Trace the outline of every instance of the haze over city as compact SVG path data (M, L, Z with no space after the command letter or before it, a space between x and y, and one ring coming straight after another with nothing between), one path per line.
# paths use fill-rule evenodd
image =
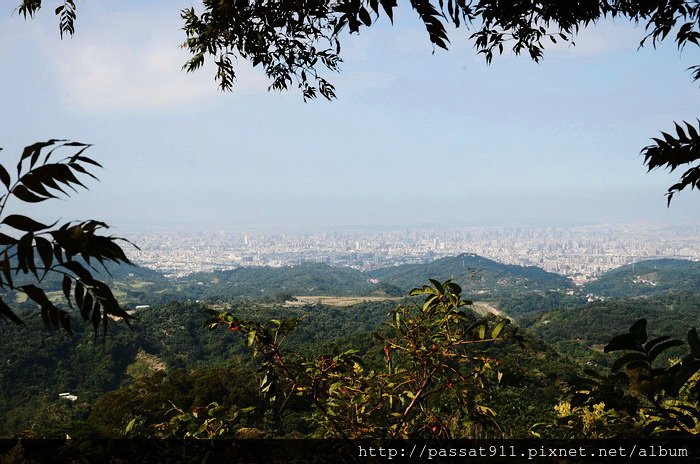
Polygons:
M4 71L0 79L0 136L4 156L13 156L25 145L56 136L95 144L89 154L105 166L98 183L68 201L51 201L38 211L39 217L71 219L101 218L121 231L157 226L195 228L327 229L352 226L556 226L640 222L661 224L696 223L698 193L683 191L668 209L663 195L679 174L647 173L638 151L662 130L670 130L673 120L692 120L699 102L697 89L685 69L699 60L695 48L679 53L671 42L635 51L645 32L625 22L606 21L580 33L575 46L549 46L539 66L526 57L498 56L490 67L461 38L465 31L453 32L451 51L433 50L415 15L399 9L392 28L374 27L345 41L343 73L326 77L336 84L338 100L304 102L298 92L268 93L264 75L243 65L233 95L216 91L211 66L189 75L180 69L188 55L177 47L184 40L178 10L191 2L90 2L80 6L76 36L60 41L52 10L41 11L37 18L27 22L6 7L0 23Z

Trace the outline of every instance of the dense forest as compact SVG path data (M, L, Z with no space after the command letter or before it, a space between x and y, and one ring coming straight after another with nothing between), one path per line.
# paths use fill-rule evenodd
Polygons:
M375 283L358 271L314 264L280 269L244 269L170 280L139 267L112 268L111 284L130 304L152 304L136 311L131 327L115 319L105 333L77 323L72 336L46 329L27 303L20 304L25 327L2 323L0 333L5 350L0 365L0 433L6 437L53 438L70 437L313 437L397 433L420 436L578 437L617 436L619 423L633 424L637 431L649 426L648 414L627 407L600 411L596 431L580 422L604 402L594 398L595 389L580 390L589 377L614 379L623 371L612 351L635 349L663 335L679 342L660 341L663 350L653 354L655 372L683 364L685 376L696 362L683 343L689 328L699 326L699 295L693 291L667 289L651 297L635 295L586 302L592 287L578 289L544 271L505 265L467 255L420 266L401 266L370 273ZM390 409L407 404L423 391L408 374L426 366L434 381L432 398L424 400L425 411L400 423L384 424L372 414L352 416L374 426L370 430L340 420L350 405ZM459 280L474 279L475 299L493 309L493 313L472 310L469 291L452 282L433 282L397 297L409 280L431 272ZM639 345L618 347L605 344L640 320L646 321ZM654 395L682 397L686 408L696 407L693 370L677 392L667 386ZM342 305L296 300L302 294L335 295ZM616 270L601 278L605 282L628 282L630 274ZM689 269L683 278L687 281L695 263L675 262L676 268ZM628 377L623 398L636 397ZM401 377L413 390L395 391ZM653 263L641 263L635 267L645 274ZM686 423L685 432L698 427L695 421ZM673 428L657 420L659 430ZM582 391L592 397L581 401ZM350 398L350 391L364 392ZM147 297L158 292L162 299Z

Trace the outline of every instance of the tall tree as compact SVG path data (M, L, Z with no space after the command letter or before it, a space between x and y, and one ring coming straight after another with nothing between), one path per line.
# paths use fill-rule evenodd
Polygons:
M181 11L186 39L183 45L192 55L183 68L190 72L200 68L208 58L217 66L216 81L223 90L233 90L236 79L236 59L241 58L262 69L270 81L270 90L286 90L295 85L300 89L305 100L320 96L335 99L335 88L321 73L340 71L342 32L347 29L352 35L385 19L393 23L397 0L204 0L198 12L194 7ZM537 62L542 60L546 43L572 42L579 30L606 18L621 18L644 25L645 34L640 41L640 47L649 44L655 47L670 36L681 50L689 43L700 45L700 2L693 0L582 0L575 1L541 0L410 0L409 4L424 24L428 38L434 47L448 49L450 42L446 28L449 24L472 31L468 38L487 63L509 50L517 55L525 54ZM669 203L675 194L687 187L697 188L700 181L700 138L697 128L690 123L675 124L675 134L664 133L641 151L649 170L664 167L673 171L682 166L687 168L678 182L669 188L666 195ZM54 0L61 36L74 34L76 16L75 0ZM32 16L42 7L42 0L23 0L17 11L25 17ZM700 64L690 68L694 80L700 80Z

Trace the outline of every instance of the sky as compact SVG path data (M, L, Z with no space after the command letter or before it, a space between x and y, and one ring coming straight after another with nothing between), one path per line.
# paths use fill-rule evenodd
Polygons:
M625 21L606 21L580 33L575 46L559 45L548 48L541 64L513 55L497 56L489 67L473 49L464 28L451 32L451 50L434 50L413 11L398 10L393 28L384 17L373 27L343 40L342 73L326 75L336 85L337 100L304 102L299 92L268 92L264 74L241 61L234 93L218 91L211 66L191 74L180 70L188 54L178 46L184 39L179 10L192 4L187 1L128 2L79 2L75 36L61 41L50 1L33 21L15 15L10 1L0 6L0 58L4 69L0 76L0 158L11 166L25 145L51 138L65 138L95 144L87 153L103 165L98 181L69 199L51 201L31 209L11 203L9 211L31 213L47 220L103 219L120 231L151 225L283 229L392 226L565 225L638 222L666 224L696 223L700 192L685 191L675 196L669 209L663 193L681 174L660 171L647 174L640 151L661 130L671 130L674 121L698 118L700 91L685 68L700 62L700 52L691 46L681 53L670 43L636 50L644 31Z

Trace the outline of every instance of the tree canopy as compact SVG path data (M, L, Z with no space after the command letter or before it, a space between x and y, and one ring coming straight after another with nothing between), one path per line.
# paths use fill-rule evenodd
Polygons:
M383 21L393 22L397 0L301 0L292 2L279 0L204 0L200 8L188 8L181 11L186 37L182 45L192 55L182 68L190 72L201 68L207 60L214 61L217 70L215 79L222 90L233 90L235 86L237 60L242 59L263 70L270 82L269 90L285 90L297 86L305 100L321 96L329 100L336 97L335 88L324 76L324 72L338 72L341 64L341 42L345 40L344 31L354 34ZM700 45L700 4L696 1L662 0L580 0L575 2L520 0L410 0L409 4L424 25L429 40L436 48L449 49L448 27L465 28L470 31L468 39L489 64L494 57L509 51L517 55L525 54L538 63L543 58L546 45L562 41L572 43L580 30L607 18L622 18L644 26L644 34L640 39L640 47L650 44L655 47L670 36L680 50L689 44ZM675 134L664 132L641 150L648 169L667 168L672 171L682 166L686 168L679 181L669 188L666 195L669 203L675 194L687 187L697 188L700 179L700 138L697 127L688 122L675 123ZM76 0L54 1L61 37L75 33ZM42 0L23 0L16 10L24 17L32 17L42 6ZM693 80L700 80L700 64L690 68Z

